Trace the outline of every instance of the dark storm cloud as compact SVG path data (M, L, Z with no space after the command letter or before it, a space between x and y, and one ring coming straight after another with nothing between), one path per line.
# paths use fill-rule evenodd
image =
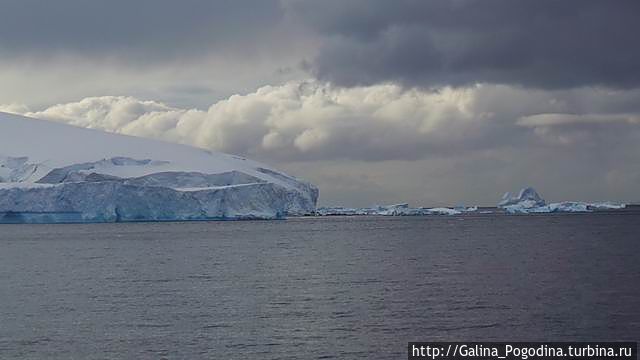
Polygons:
M640 86L640 48L637 44L637 37L640 32L640 2L635 0L608 1L594 0L531 0L523 1L501 0L462 0L440 1L404 0L393 1L381 0L330 0L321 2L295 1L289 3L290 9L308 25L329 38L311 64L311 69L318 77L343 85L371 84L383 81L397 81L405 84L432 87L444 85L462 85L479 82L510 84L541 88L564 88L594 85L600 85L621 88L630 88Z
M588 85L601 85L619 88L632 88L640 86L640 47L636 46L636 37L640 30L640 2L636 0L603 1L599 0L444 0L349 0L258 0L91 0L2 0L0 10L0 58L24 57L39 58L43 54L84 55L118 59L136 59L145 62L156 62L175 59L193 59L207 53L231 59L252 59L251 52L258 47L277 48L279 53L297 54L302 43L292 43L281 35L294 33L308 43L320 44L317 55L307 54L311 57L306 68L319 78L341 85L373 84L386 81L429 87L485 82L543 88L567 88ZM308 31L299 31L300 25Z
M185 1L163 0L58 0L2 0L0 14L0 57L6 56L48 52L73 53L141 57L149 60L180 55L188 55L198 51L227 50L240 45L250 47L256 43L265 30L274 27L282 18L282 10L277 0L248 1L244 0L189 0Z

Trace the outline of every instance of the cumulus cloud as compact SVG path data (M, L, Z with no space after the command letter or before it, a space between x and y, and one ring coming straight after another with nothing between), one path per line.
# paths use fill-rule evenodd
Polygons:
M0 112L12 113L19 114L25 114L29 112L29 107L23 104L18 104L12 103L14 104L0 104Z
M52 106L40 112L28 112L24 115L45 119L62 122L77 126L114 132L121 132L121 129L139 120L142 116L151 113L168 113L176 110L158 102L150 101L143 101L130 97L105 96L87 98L75 103L61 104Z
M92 97L73 103L56 105L39 112L27 112L28 116L63 122L79 126L138 136L152 137L224 151L277 159L297 160L304 159L352 158L371 160L422 157L425 152L446 152L447 144L456 138L460 140L480 121L471 111L474 89L455 89L445 88L437 92L426 92L414 89L406 90L396 85L378 85L369 87L345 89L313 81L291 82L281 86L265 86L250 94L233 96L214 104L206 111L194 109L177 109L154 101L142 101L129 97ZM467 142L474 147L473 139L467 138Z

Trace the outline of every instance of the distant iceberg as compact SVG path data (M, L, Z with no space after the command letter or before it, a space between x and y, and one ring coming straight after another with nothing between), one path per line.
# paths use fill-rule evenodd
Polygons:
M380 205L368 208L356 208L334 207L321 207L316 210L316 215L321 216L353 216L362 215L385 216L414 216L437 215L459 215L468 212L473 212L479 209L476 207L462 207L450 208L442 207L428 208L424 207L412 208L407 203L400 204L388 205L384 206Z
M590 212L596 210L613 210L626 208L626 204L617 204L609 202L592 203L568 201L546 204L545 200L541 197L535 189L528 187L522 189L517 197L512 197L509 192L505 193L498 205L499 208L503 209L506 213L513 214L548 213L561 212Z
M531 208L545 206L546 204L544 199L538 194L536 190L531 187L527 187L522 189L516 197L512 197L510 192L505 193L497 206L504 208L511 206L516 206L520 208Z
M263 164L240 157L186 146L80 128L67 125L0 113L0 223L112 222L226 219L274 219L292 215L314 214L319 189L309 183L269 168Z

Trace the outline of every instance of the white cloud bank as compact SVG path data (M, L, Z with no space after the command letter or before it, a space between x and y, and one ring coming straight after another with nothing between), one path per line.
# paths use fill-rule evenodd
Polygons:
M279 86L265 86L252 93L232 96L214 104L206 111L174 108L159 102L139 100L131 97L114 96L92 97L76 102L52 106L41 111L31 112L21 105L4 106L5 111L117 133L162 139L225 152L241 154L274 161L351 159L371 161L402 159L407 160L507 146L523 146L534 137L552 139L556 136L550 127L566 132L567 124L589 132L589 126L617 122L631 126L638 125L638 116L633 113L615 114L597 113L612 101L620 102L619 96L596 90L556 92L533 91L501 86L478 86L463 88L443 88L438 91L407 89L391 84L349 88L342 88L315 81L288 82ZM586 99L593 98L593 113L573 114L576 108L586 109L573 103L575 98Z
M454 137L461 128L473 126L474 115L471 111L474 89L444 89L438 92L407 90L395 85L379 85L361 88L335 88L327 84L309 81L288 83L281 86L265 86L250 94L232 96L211 106L207 111L178 109L154 101L143 101L130 97L107 96L87 98L78 102L56 105L39 112L29 112L14 106L14 110L28 116L129 135L158 138L232 153L251 154L264 158L293 159L359 158L375 160L390 158L403 158L413 152L443 141L443 136Z

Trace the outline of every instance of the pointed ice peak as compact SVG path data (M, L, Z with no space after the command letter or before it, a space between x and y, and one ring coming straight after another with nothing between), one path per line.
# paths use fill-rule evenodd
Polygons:
M530 187L525 188L521 189L517 197L512 197L509 192L505 193L497 207L503 207L517 204L526 205L530 207L543 206L546 204L545 201L538 193L534 188Z
M528 188L523 188L519 193L518 198L520 201L525 200L531 200L535 201L540 205L545 205L545 201L538 193L535 189L531 187L526 187Z

